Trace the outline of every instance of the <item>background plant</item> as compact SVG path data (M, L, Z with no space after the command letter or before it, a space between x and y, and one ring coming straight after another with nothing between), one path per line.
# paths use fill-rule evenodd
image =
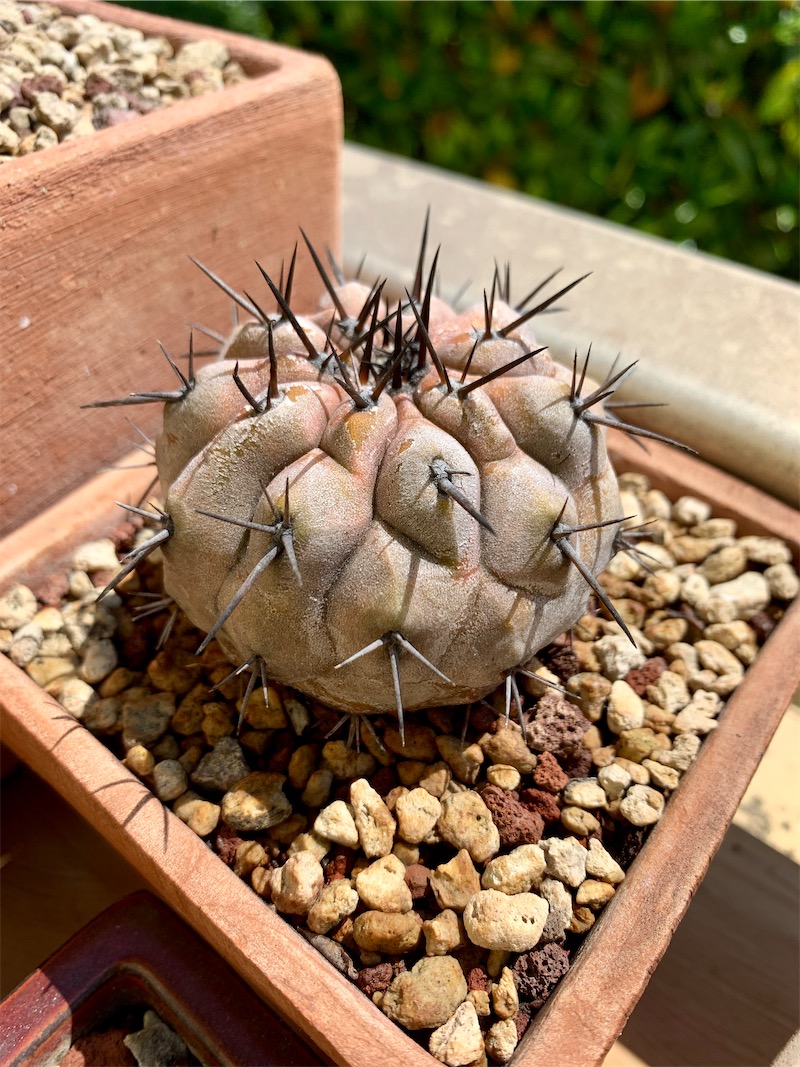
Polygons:
M795 278L798 272L797 164L800 151L798 100L800 93L800 7L774 0L740 2L652 0L632 3L592 0L569 3L546 0L442 0L428 3L411 0L287 0L280 2L186 0L130 5L261 36L322 53L331 60L343 81L347 137L573 207L763 269Z

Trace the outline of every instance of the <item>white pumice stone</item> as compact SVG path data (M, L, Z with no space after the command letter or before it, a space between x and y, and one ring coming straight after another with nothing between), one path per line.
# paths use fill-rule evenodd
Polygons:
M484 948L521 952L531 949L539 942L549 910L546 902L541 896L531 893L510 895L489 889L481 891L471 898L464 909L463 920L468 935L472 943Z

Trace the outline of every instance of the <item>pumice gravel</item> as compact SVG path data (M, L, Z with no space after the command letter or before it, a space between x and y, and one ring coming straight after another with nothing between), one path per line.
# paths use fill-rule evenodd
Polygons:
M201 40L185 44L176 52L164 36L148 36L138 29L120 26L91 14L66 15L53 5L0 0L0 163L80 138L186 99L222 89L247 77L239 64L231 59L225 46L215 41Z
M648 523L635 551L615 554L599 580L636 641L635 647L593 604L571 631L540 652L538 672L467 707L434 707L408 715L403 739L391 714L365 719L353 748L335 734L340 714L269 680L250 693L240 730L236 730L248 678L234 671L214 641L196 658L198 635L162 596L158 551L99 603L96 595L120 569L118 558L149 536L134 516L105 539L78 547L70 570L33 589L18 585L0 599L0 649L99 738L244 881L396 1022L445 1064L504 1063L554 988L646 839L760 648L800 588L788 545L773 537L738 536L734 520L713 517L706 502L688 496L672 502L639 474L622 474L619 488L630 526Z

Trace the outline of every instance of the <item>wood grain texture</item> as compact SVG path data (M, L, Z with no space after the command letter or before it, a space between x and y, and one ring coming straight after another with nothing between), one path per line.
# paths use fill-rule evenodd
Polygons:
M230 327L230 301L187 259L191 253L239 289L252 288L270 306L253 260L276 274L297 241L301 224L313 241L338 253L342 114L339 81L328 61L273 44L88 1L68 6L169 37L176 44L199 37L221 39L254 78L219 92L182 102L91 136L10 161L0 171L0 289L3 295L0 342L5 357L0 422L0 531L10 530L120 456L136 438L124 415L150 433L159 419L153 405L102 411L80 411L81 404L145 389L174 388L175 380L155 344L158 338L176 355L186 352L189 320L225 331ZM310 302L319 292L313 268L307 256L298 265L297 300Z
M6 659L0 659L0 719L4 741L82 813L281 1015L336 1062L360 1067L395 1058L409 1065L431 1063L429 1056L388 1021L228 870L100 744ZM654 970L721 840L751 776L795 688L800 667L800 603L789 612L728 704L718 729L707 740L625 882L597 924L566 978L530 1029L514 1058L515 1067L590 1067L601 1063ZM613 440L612 449L618 469L640 469L674 492L703 496L739 519L742 532L772 529L782 537L796 530L796 512L693 459L655 445L647 458L625 440ZM50 530L75 528L75 515L108 514L108 473L99 497L94 485L86 486L79 509L68 499L18 533L13 543L25 543L29 570L39 548L50 553ZM0 584L7 584L15 558L7 546L0 546Z

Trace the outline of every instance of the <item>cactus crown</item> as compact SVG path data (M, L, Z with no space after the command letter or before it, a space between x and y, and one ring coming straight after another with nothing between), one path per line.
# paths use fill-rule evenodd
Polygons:
M191 338L187 373L163 350L179 384L175 391L145 392L91 406L164 402L164 427L154 449L165 503L155 513L133 508L161 527L127 558L111 589L156 547L163 552L165 588L194 624L207 632L200 651L215 637L240 671L251 670L247 694L269 675L353 716L395 710L402 726L404 709L477 701L505 680L508 714L517 671L530 671L536 652L581 616L591 591L629 632L595 578L616 548L632 549L603 435L605 425L655 438L614 415L613 392L633 364L593 387L587 383L588 353L579 374L577 352L571 374L553 362L535 337L530 323L578 285L582 277L540 300L554 273L514 307L508 271L496 271L481 304L460 314L434 295L438 250L426 272L427 218L413 283L395 307L386 306L383 282L347 281L329 254L329 269L304 235L325 290L319 309L303 317L291 307L296 253L277 283L258 267L278 310L268 314L248 292L238 293L205 267L198 265L247 315L226 339L208 330L220 345L215 360L197 371Z

